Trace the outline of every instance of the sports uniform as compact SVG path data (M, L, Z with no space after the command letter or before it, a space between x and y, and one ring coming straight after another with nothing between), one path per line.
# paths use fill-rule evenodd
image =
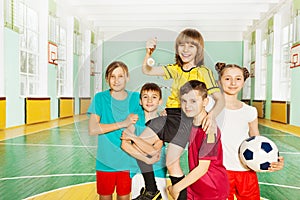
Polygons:
M108 172L110 174L114 172L125 172L125 175L122 173L123 178L127 179L127 182L118 182L118 176L115 177L117 184L117 192L121 190L120 195L129 194L131 187L131 180L129 174L129 170L137 167L136 160L121 149L121 137L123 129L119 129L105 134L98 134L98 144L96 160L96 170L103 173ZM128 95L124 100L118 100L113 98L110 93L110 90L105 90L107 91L100 92L95 95L88 110L88 114L95 114L100 116L100 123L106 124L110 124L118 122L124 121L130 113L138 114L139 118L143 118L143 111L139 103L139 93L136 92L126 91ZM106 195L110 192L112 187L114 187L114 181L111 186L103 180L103 185L98 185L98 190L99 194ZM102 176L98 177L102 173L97 173L97 184L101 184L101 177ZM137 124L144 123L140 120L137 120ZM123 185L129 185L129 188ZM119 189L124 186L125 188ZM102 189L106 187L106 189Z
M258 181L257 177L256 172L252 171L247 168L240 162L238 150L240 145L242 141L249 137L249 122L251 122L257 118L257 110L253 107L242 103L242 107L240 109L232 110L226 108L220 113L216 119L222 133L222 138L224 157L224 165L227 170L230 183L230 194L227 200L234 200L234 193L238 199L256 200L260 200L260 195Z
M180 87L190 80L197 80L201 81L205 83L208 90L208 94L211 94L215 92L220 92L220 89L217 84L213 75L212 71L202 64L202 66L194 67L187 71L180 67L177 64L167 65L163 67L165 74L164 79L174 79L171 88L171 93L167 100L166 105L167 116L162 116L153 119L147 123L148 127L158 134L159 138L165 142L172 143L180 146L184 148L186 146L192 123L192 119L185 116L185 114L181 113L180 103L179 92Z
M191 132L189 137L188 156L189 167L191 171L199 165L199 160L209 160L211 161L207 172L199 179L188 187L188 194L187 196L189 200L223 200L227 199L229 192L229 184L227 175L225 167L223 165L223 153L220 132L219 128L213 143L207 143L207 135L201 127L192 126Z

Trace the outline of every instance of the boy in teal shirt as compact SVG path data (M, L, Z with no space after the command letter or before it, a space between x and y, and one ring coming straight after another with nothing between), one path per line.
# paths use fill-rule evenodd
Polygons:
M156 155L150 156L145 153L140 149L130 140L123 134L122 139L122 146L123 150L127 152L134 157L141 159L145 159L142 161L147 162L151 159L156 159L158 160L153 166L155 176L155 180L158 188L162 194L156 199L169 199L166 190L166 174L167 170L165 164L165 146L162 147L161 151L158 150L157 153ZM154 118L158 116L158 109L162 102L162 97L161 93L162 93L160 88L157 84L153 83L145 83L141 89L140 96L140 103L143 107L145 118L145 124L149 120ZM140 192L143 193L145 189L144 187L145 185L143 177L138 167L135 172L132 170L133 173L138 173L133 176L132 181L132 200L140 195ZM143 130L146 126L135 126L136 130L135 129L136 135L140 135ZM158 145L157 149L159 149L162 144L162 140L153 145ZM138 155L140 157L135 157Z

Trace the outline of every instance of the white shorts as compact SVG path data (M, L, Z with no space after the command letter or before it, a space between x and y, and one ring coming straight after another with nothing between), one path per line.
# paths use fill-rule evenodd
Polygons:
M145 186L144 180L142 174L136 174L132 179L131 197L132 199L138 197L140 194L140 192L143 186L144 188ZM162 197L162 199L167 200L168 200L167 185L167 180L168 179L164 178L155 177L156 185L157 183L158 190L160 190Z

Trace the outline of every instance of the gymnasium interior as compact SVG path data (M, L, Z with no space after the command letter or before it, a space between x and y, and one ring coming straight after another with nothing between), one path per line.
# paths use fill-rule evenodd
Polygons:
M95 161L97 146L97 137L89 135L87 110L95 94L109 88L104 76L106 68L110 63L117 60L126 63L129 69L130 78L126 89L139 92L145 82L156 82L162 89L164 103L170 93L171 82L159 77L144 75L141 70L145 52L145 44L148 39L156 37L158 41L156 49L152 56L157 66L174 63L175 39L184 28L196 28L202 35L205 42L205 65L211 69L217 79L217 73L214 68L216 62L245 66L251 74L239 96L240 100L257 108L260 134L274 141L285 161L283 169L274 173L258 172L261 200L293 200L300 199L300 174L298 170L300 163L300 86L299 82L300 71L300 0L294 0L163 0L144 1L134 0L0 0L0 193L0 200L91 200L98 199L95 182ZM189 172L185 154L181 161L185 172ZM160 109L165 109L163 104Z

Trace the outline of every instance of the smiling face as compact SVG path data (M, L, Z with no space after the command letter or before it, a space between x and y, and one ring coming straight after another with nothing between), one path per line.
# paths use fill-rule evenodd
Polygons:
M244 85L244 78L243 71L239 68L235 67L231 67L223 70L221 78L220 83L222 87L225 94L230 95L237 95Z
M196 63L195 64L195 59L197 52L197 46L190 42L186 42L184 43L180 43L178 46L178 54L180 57L184 65L189 64L190 66L194 66Z
M159 92L154 90L144 90L143 92L142 90L141 96L140 103L145 111L150 113L151 112L157 112L158 108L162 103L162 100Z
M181 67L184 65L193 66L198 65L200 66L204 64L204 40L201 34L198 30L194 29L187 28L181 32L180 33L176 39L175 44L176 56L175 54L176 64L177 64Z
M203 98L199 91L197 90L192 90L187 93L182 95L181 98L181 107L184 112L187 116L188 117L196 117L206 112L205 109L205 108L208 103L208 98Z
M107 81L111 89L112 90L116 92L124 91L126 86L126 84L129 78L128 78L127 74L123 69L122 67L117 67L109 74L108 79Z

